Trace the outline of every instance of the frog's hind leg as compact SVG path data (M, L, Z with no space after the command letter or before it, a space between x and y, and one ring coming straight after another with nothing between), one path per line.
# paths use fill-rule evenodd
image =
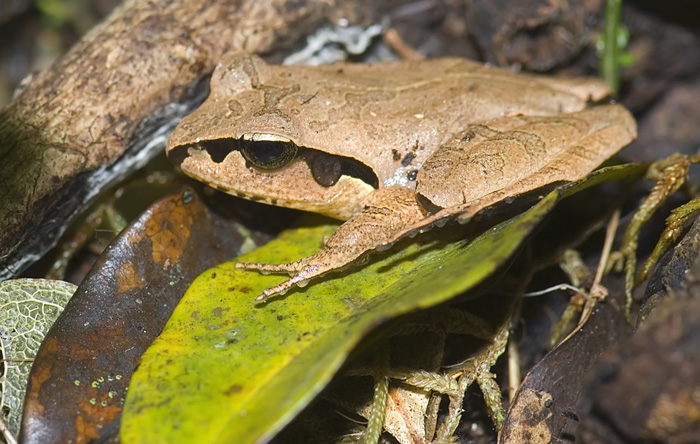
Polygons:
M572 113L553 116L511 116L468 127L457 134L429 157L418 173L416 193L435 207L442 209L429 217L396 233L386 243L390 244L402 238L426 231L434 226L440 227L453 219L465 225L479 212L501 202L507 205L515 196L525 196L538 190L544 190L557 184L579 180L636 137L636 125L630 112L618 105L603 105Z
M289 273L292 277L288 280L265 291L255 299L262 302L274 294L282 294L294 286L304 286L309 280L334 270L340 270L355 262L370 251L387 246L387 242L395 237L393 236L407 227L416 225L426 218L425 211L416 200L414 191L397 186L378 189L369 195L364 204L362 211L339 227L316 254L291 263L281 264L241 263L236 264L236 268L256 270L266 273Z

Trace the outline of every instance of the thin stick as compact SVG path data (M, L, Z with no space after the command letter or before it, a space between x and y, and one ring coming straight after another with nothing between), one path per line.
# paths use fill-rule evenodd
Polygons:
M4 421L3 421L1 417L0 418L0 431L5 440L7 444L17 444L17 440L15 436Z
M508 378L509 394L508 392L509 403L511 404L520 386L521 379L520 368L519 353L518 346L513 336L509 336L508 343Z
M619 224L620 211L616 210L613 214L608 224L603 248L596 272L596 274L587 299L582 311L581 317L576 327L561 343L565 342L584 326L590 317L598 300L604 299L607 295L607 289L599 284L600 283L607 267L606 266L609 259L616 230Z
M424 60L426 57L407 44L394 28L390 28L384 33L383 38L386 44L390 46L403 60Z

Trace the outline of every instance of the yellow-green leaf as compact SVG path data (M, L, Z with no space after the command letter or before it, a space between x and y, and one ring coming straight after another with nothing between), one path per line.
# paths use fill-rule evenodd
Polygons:
M525 213L495 226L474 239L454 239L455 230L433 230L430 234L396 245L394 254L345 273L331 275L323 282L313 282L305 289L293 291L264 305L256 305L253 300L261 291L282 281L284 276L266 276L235 269L233 262L223 264L202 274L191 286L160 336L145 354L131 382L122 420L121 439L126 443L144 442L253 443L269 440L321 391L361 339L377 325L402 314L441 303L471 288L488 277L508 260L559 199L560 193L555 191ZM284 262L306 256L317 250L321 239L332 232L336 225L322 225L287 231L275 240L240 260L260 262ZM595 182L623 178L631 172L614 166L591 180Z

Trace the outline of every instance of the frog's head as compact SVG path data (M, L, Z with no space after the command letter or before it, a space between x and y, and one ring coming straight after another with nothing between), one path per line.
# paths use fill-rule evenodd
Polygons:
M269 66L257 57L240 53L217 67L212 77L210 95L200 108L182 120L169 139L167 149L168 155L188 175L226 193L269 204L316 212L340 219L348 219L357 211L363 198L378 186L378 179L373 170L356 158L308 147L303 143L308 125L299 115L298 79L285 71L277 75L271 74Z
M168 155L188 175L226 193L264 203L315 212L345 220L358 211L361 202L367 194L377 187L377 178L368 167L355 160L299 146L288 137L266 133L244 133L238 138L205 139L196 137L191 143L172 143L177 137L177 129L168 145Z

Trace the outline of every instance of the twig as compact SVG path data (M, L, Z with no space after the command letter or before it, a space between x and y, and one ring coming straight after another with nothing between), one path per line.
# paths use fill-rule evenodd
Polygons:
M0 418L0 433L1 431L3 437L7 444L17 444L17 440L15 436L4 421L3 421L1 417Z
M565 342L584 326L589 319L598 300L604 299L608 294L607 289L600 284L600 283L605 272L607 263L611 252L615 233L619 224L620 211L616 210L613 214L608 224L601 257L597 268L595 277L585 304L583 308L579 322L569 335L560 342Z

